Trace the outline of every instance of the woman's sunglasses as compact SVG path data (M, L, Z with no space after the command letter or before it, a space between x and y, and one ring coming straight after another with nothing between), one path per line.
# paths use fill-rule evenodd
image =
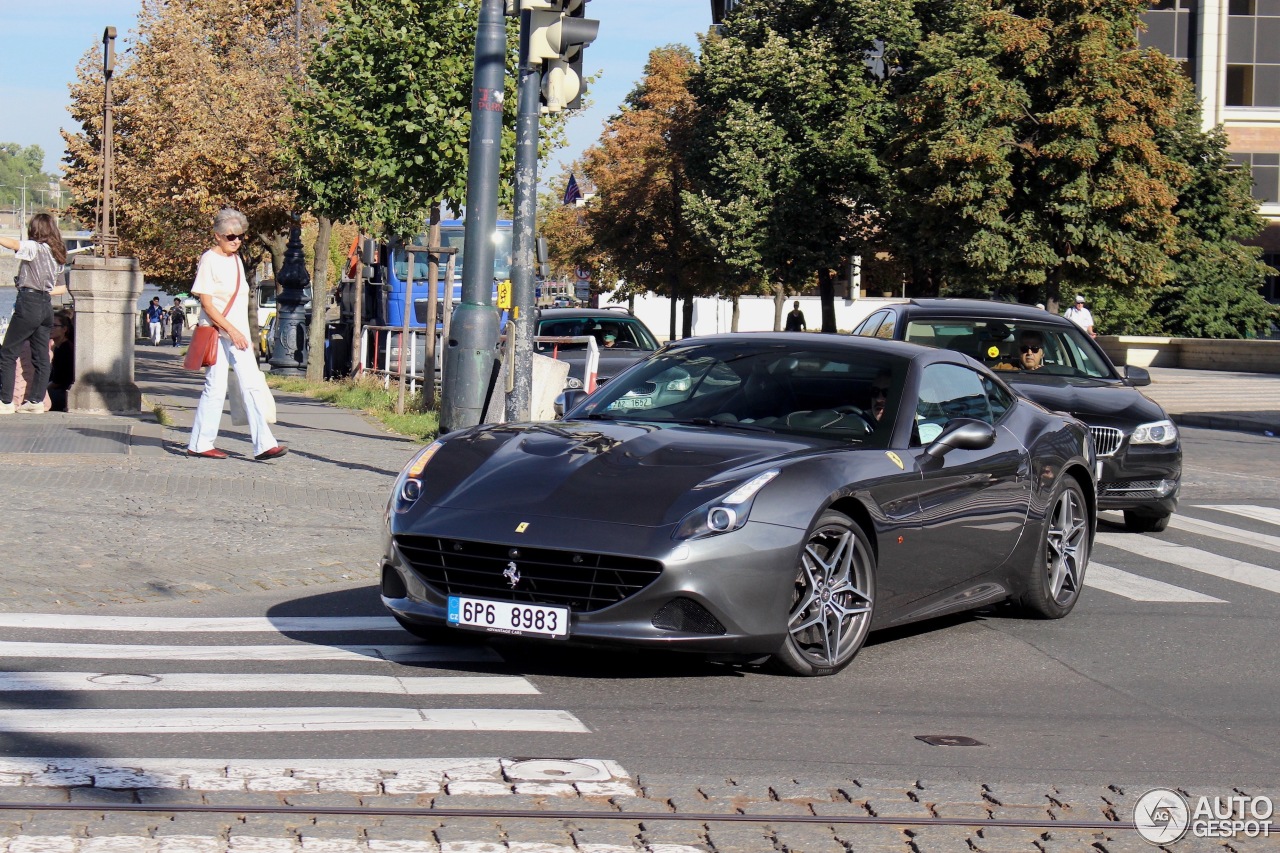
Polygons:
M242 241L246 235L243 233L239 234L227 234L219 235L223 239L229 241Z

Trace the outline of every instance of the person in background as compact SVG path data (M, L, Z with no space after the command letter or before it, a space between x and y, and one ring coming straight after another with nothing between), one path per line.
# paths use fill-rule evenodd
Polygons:
M206 368L205 383L197 405L187 451L187 456L211 459L225 459L229 455L215 446L227 391L228 370L234 367L249 424L255 460L264 461L284 456L288 451L287 446L278 444L272 434L260 395L270 393L261 377L255 354L251 346L248 313L249 295L244 270L238 253L248 229L248 219L236 209L223 209L215 216L212 229L216 245L201 256L192 292L201 302L201 325L211 325L220 332L216 363Z
M180 298L175 297L173 307L168 311L169 317L171 343L173 347L179 346L181 342L182 333L185 323L185 317Z
M0 245L15 252L20 262L16 283L15 309L0 349L0 415L16 412L34 414L45 412L44 399L50 371L49 345L53 321L51 296L66 293L65 285L59 283L62 267L66 260L66 250L55 217L42 212L32 217L28 225L26 241L0 236ZM34 369L33 381L25 389L22 401L16 406L13 397L17 359L22 345L29 342Z
M604 348L611 348L615 347L617 339L616 335L611 333L606 333L603 338Z
M68 392L74 381L75 364L74 347L74 322L71 312L62 309L55 316L51 339L53 346L52 362L48 392L52 410L64 412L68 410Z
M1069 308L1064 312L1063 316L1075 323L1084 330L1092 337L1096 337L1093 315L1086 306L1084 296L1076 294L1073 307Z
M165 312L160 303L160 297L154 297L147 309L146 313L151 339L152 346L158 346L163 336L163 323Z
M806 330L806 323L804 315L800 307L800 303L798 300L793 303L793 310L789 312L786 318L785 331L790 332L797 332Z

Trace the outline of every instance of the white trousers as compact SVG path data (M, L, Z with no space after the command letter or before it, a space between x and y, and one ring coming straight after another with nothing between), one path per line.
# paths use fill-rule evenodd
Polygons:
M213 448L217 437L227 392L228 370L233 366L244 402L255 456L278 445L264 415L264 407L256 395L267 392L265 382L256 382L246 377L260 372L252 349L241 350L234 347L226 336L219 335L219 357L215 363L206 369L205 384L198 403L188 448L196 452L204 452Z
M158 346L162 338L162 324L159 322L149 322L149 328L153 345Z

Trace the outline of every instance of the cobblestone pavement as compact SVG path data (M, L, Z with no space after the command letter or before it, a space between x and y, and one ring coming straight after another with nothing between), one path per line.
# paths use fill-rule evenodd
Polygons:
M610 762L582 760L588 772L571 781L557 781L517 760L476 758L465 760L263 762L8 759L0 761L0 851L7 853L96 853L249 851L253 853L380 851L463 853L621 853L640 850L655 853L756 853L760 851L980 851L1087 851L1121 853L1158 849L1138 837L1128 819L1145 786L986 785L974 782L898 782L876 779L728 777L701 781L682 775L651 774L632 779ZM1177 852L1276 850L1274 838L1211 840L1188 837L1164 849ZM90 808L76 811L39 811L35 804L83 804ZM1037 821L1036 828L1007 824Z
M147 403L161 403L176 423L162 428L150 412L137 417L94 417L54 414L0 418L0 512L6 520L0 539L6 558L0 569L0 610L77 608L155 601L185 601L227 593L375 578L381 511L395 475L419 445L382 429L363 417L299 397L278 395L276 437L291 446L290 455L271 463L254 462L246 428L230 426L227 417L218 444L234 456L224 461L186 458L185 446L199 387L198 378L177 368L177 349L139 347L137 376Z

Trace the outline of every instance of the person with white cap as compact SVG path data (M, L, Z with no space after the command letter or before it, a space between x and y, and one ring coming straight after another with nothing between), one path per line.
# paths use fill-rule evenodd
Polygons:
M1090 311L1085 305L1085 299L1084 295L1076 294L1074 306L1065 310L1063 316L1075 323L1087 332L1092 337L1096 337L1094 325L1094 319Z

